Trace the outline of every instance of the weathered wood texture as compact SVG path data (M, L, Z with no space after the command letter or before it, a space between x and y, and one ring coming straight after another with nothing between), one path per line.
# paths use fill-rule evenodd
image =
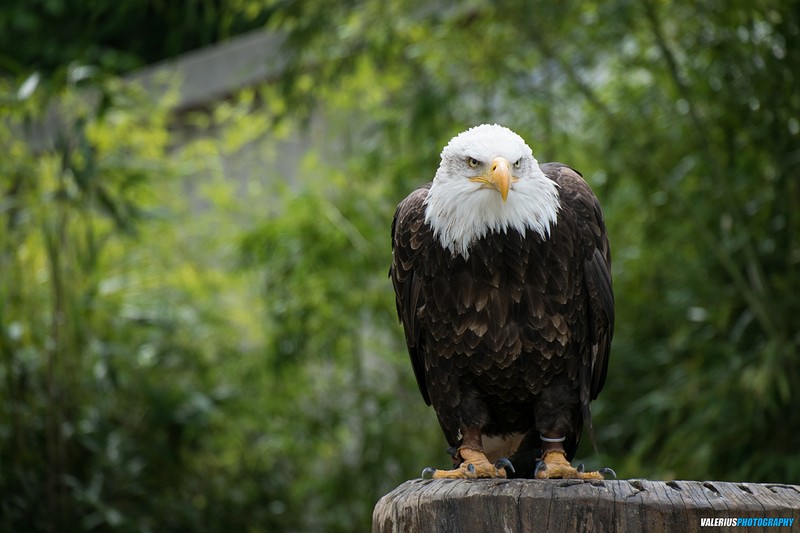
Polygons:
M612 531L625 532L688 532L701 530L701 518L794 518L793 527L768 527L770 531L800 531L800 486L794 485L720 482L623 480L601 481L558 480L417 480L405 482L379 500L374 510L372 533L416 532L557 532ZM737 531L762 531L761 527L736 527ZM702 531L718 531L726 528L702 527Z

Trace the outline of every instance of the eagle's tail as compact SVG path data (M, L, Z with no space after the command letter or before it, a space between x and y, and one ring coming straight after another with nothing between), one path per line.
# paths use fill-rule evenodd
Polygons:
M583 421L586 427L595 454L599 453L593 427L591 411L590 404L587 402L582 405L582 415ZM580 437L580 433L579 431L578 440ZM577 443L576 446L577 449Z

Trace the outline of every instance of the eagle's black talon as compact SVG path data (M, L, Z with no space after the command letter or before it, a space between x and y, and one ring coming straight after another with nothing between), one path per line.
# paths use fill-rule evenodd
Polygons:
M617 479L617 475L613 469L606 467L599 469L599 473L603 474L604 476L608 475L612 476L615 480Z
M425 468L424 468L421 474L421 478L424 479L433 479L433 475L434 475L436 471L437 470L431 467L427 467Z
M504 468L507 472L516 473L513 465L509 459L504 457L498 460L494 465L496 469Z
M538 472L543 472L547 470L547 465L542 460L538 460L536 466L534 473L534 477L538 477Z
M577 465L576 470L577 472L582 473L583 473L585 468L583 463L581 463Z
M467 470L469 473L474 475L476 471L475 468L475 466L471 463L467 465Z

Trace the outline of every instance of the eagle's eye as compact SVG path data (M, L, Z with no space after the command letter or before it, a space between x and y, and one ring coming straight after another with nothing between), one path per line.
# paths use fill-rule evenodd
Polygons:
M521 158L516 161L515 160L514 164L513 164L515 168L520 168L521 166L522 160Z
M479 166L480 162L476 159L472 157L468 157L467 160L468 164L470 168L476 168Z

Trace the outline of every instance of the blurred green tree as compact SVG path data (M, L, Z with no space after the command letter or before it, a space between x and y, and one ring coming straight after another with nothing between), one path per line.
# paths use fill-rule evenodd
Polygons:
M615 256L618 326L608 384L597 405L598 433L609 463L621 465L621 475L762 480L795 480L800 474L800 419L795 408L800 387L797 354L800 343L796 293L800 279L798 147L800 99L795 89L800 58L800 25L797 2L720 2L664 4L655 1L538 3L510 0L491 4L395 2L328 3L324 9L298 2L275 14L276 27L290 28L296 67L285 80L286 95L301 108L329 100L332 86L340 102L348 81L371 71L367 83L380 88L375 108L356 95L352 110L373 115L373 128L361 146L365 164L361 173L384 172L405 191L430 178L436 165L431 147L440 147L454 131L485 121L499 121L524 134L541 160L563 160L584 171L606 207Z
M229 374L216 368L230 353L245 354L259 336L247 333L247 323L225 309L231 304L220 295L244 295L245 281L231 269L205 257L210 238L197 239L187 221L202 229L202 216L192 212L182 191L180 160L166 156L170 142L167 106L154 106L143 92L111 78L93 85L98 92L95 98L66 80L43 80L39 85L33 79L20 87L0 79L3 122L0 129L2 206L0 217L0 418L0 530L181 530L202 528L208 500L215 501L215 484L231 485L238 472L223 469L210 459L217 456L219 445L211 438L237 408ZM232 496L225 490L212 516L227 522L222 509ZM58 120L45 121L56 108Z

